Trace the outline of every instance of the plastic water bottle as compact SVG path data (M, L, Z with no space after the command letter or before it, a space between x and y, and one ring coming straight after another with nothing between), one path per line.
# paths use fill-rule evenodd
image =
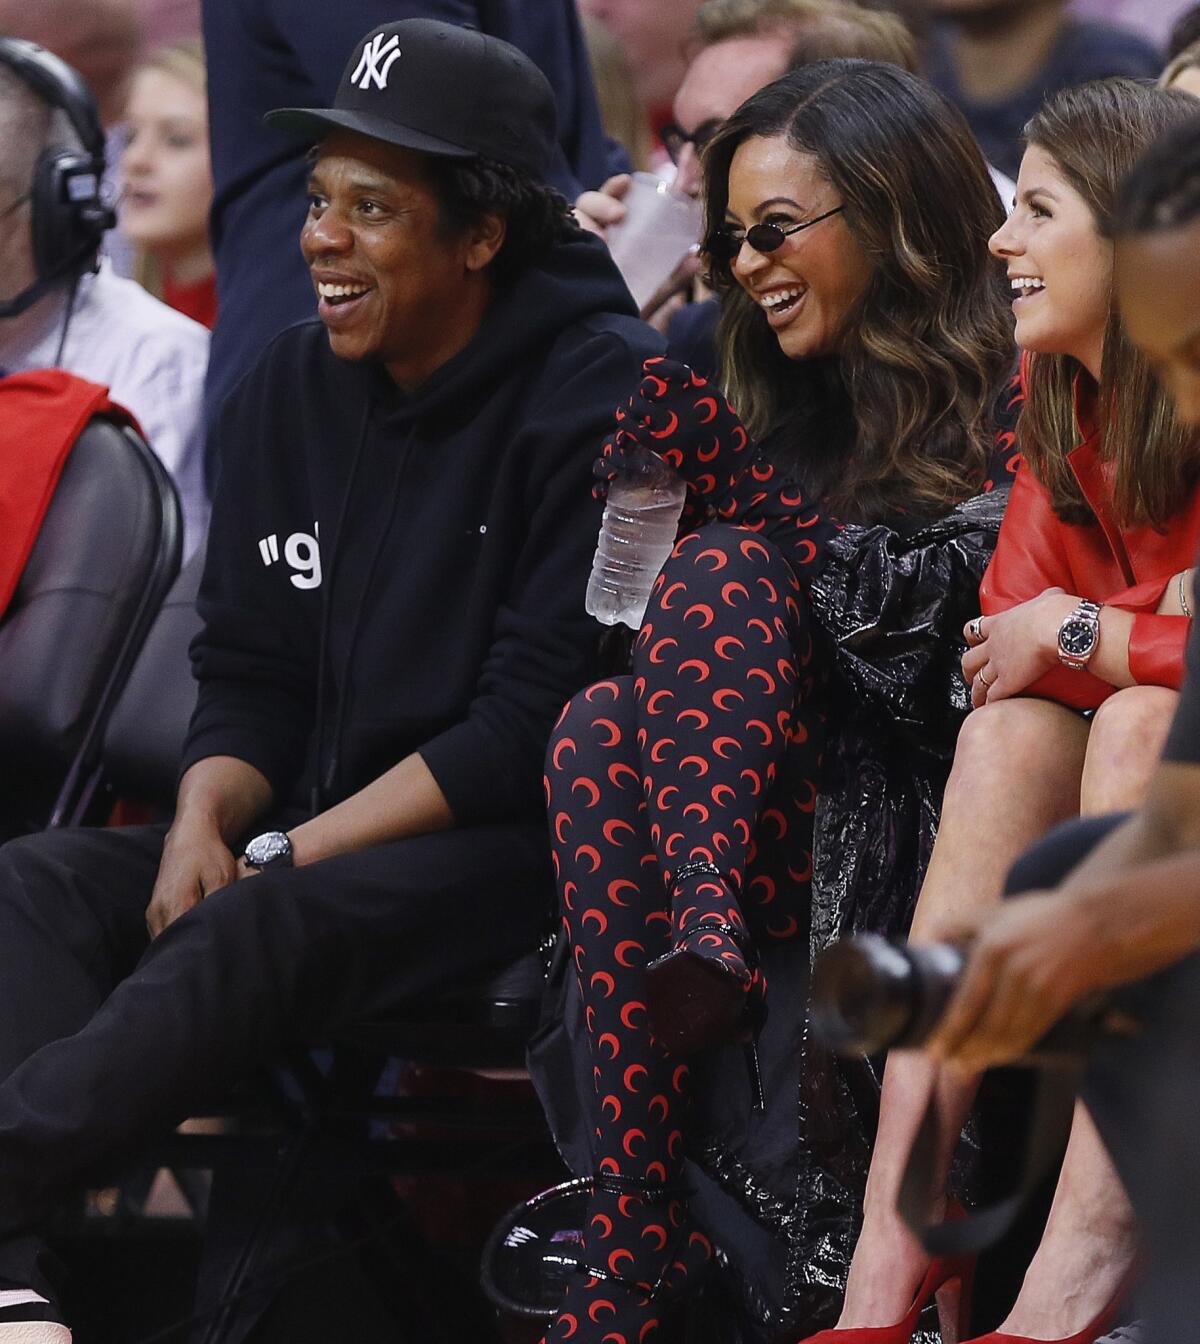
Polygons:
M610 483L585 603L586 611L606 626L622 622L637 631L640 627L653 584L673 548L686 495L686 485L658 455L645 450L628 461L618 476Z

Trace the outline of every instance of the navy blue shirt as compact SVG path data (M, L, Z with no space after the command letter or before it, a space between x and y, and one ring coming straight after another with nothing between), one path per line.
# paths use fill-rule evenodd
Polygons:
M715 297L684 305L671 319L666 330L668 357L687 365L705 378L715 379L719 372L719 356L717 346L717 328L720 316L720 303Z
M963 111L988 161L1015 180L1023 151L1021 139L1024 126L1051 93L1086 81L1120 75L1156 78L1162 63L1159 53L1145 39L1130 30L1105 23L1067 19L1045 65L1029 85L1002 101L987 103L973 102L963 93L956 76L950 54L950 31L948 25L935 26L929 37L926 74L932 83Z
M279 106L330 106L348 56L362 36L380 24L419 16L477 28L513 42L534 60L549 78L557 100L560 151L549 180L570 199L628 165L615 159L603 131L574 0L216 0L204 0L204 17L214 189L211 229L218 278L219 316L213 336L206 392L208 421L211 425L227 392L281 329L315 315L313 288L299 251L299 235L306 211L304 146L262 124L265 113ZM211 444L207 472L211 486L214 474Z

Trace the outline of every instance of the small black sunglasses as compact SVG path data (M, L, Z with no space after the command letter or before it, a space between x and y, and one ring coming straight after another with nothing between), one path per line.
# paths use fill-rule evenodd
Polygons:
M719 119L711 119L701 124L693 133L686 133L677 123L668 123L660 130L660 138L672 163L678 166L684 149L687 145L691 145L697 155L701 153L724 123Z
M725 228L716 230L710 237L708 247L709 252L727 262L731 261L739 252L744 242L748 242L755 251L762 253L771 253L780 248L789 236L811 227L843 210L844 206L840 205L809 220L786 228L772 223L757 224L744 231Z

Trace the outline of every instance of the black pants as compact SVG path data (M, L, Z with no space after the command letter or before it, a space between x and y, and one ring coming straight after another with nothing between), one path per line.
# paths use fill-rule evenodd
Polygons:
M0 1276L47 1289L39 1269L38 1218L46 1203L101 1159L131 1149L143 1137L221 1100L231 1083L287 1048L312 1041L329 1029L458 982L531 950L545 930L554 895L547 840L543 827L533 824L463 829L380 846L290 871L266 872L214 893L150 944L144 921L165 834L161 827L50 832L0 848L0 1155Z
M1104 1040L1094 1051L1085 1077L1084 1098L1127 1189L1140 1223L1149 1263L1144 1300L1155 1344L1182 1344L1200 1337L1200 954L1194 954L1155 976L1119 992L1119 1005L1145 1026L1136 1038ZM1123 817L1117 816L1080 821L1054 831L1019 860L1009 877L1009 892L1055 887ZM1136 890L1130 889L1128 900L1137 900Z

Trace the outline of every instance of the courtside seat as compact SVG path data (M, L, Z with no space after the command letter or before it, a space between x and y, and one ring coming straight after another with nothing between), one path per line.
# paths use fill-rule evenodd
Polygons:
M179 505L168 474L140 436L131 429L97 417L84 429L68 458L24 572L0 626L0 836L36 831L53 819L58 800L69 796L74 782L86 777L98 755L105 724L179 565L182 534Z
M102 821L116 798L134 800L169 818L185 735L196 698L196 685L191 673L189 646L201 623L195 607L204 562L204 544L200 545L181 571L162 602L118 700L107 721L95 769L60 813L63 825Z

